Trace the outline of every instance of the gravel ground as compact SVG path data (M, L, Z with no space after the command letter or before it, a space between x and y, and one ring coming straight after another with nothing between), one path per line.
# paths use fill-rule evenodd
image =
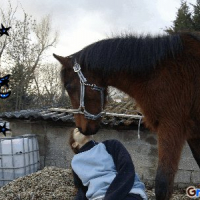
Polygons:
M54 167L45 167L44 169L26 176L17 179L0 188L0 200L72 200L74 196L76 191L73 184L73 178L70 169L66 169ZM173 195L172 200L192 200L185 196L185 190L175 190ZM146 190L149 200L155 200L155 196L154 189Z

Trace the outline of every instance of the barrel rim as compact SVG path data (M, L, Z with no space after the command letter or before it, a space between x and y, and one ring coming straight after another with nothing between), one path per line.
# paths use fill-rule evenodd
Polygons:
M23 135L12 137L5 138L7 137L3 138L0 138L0 140L9 140L14 139L27 138L31 138L36 137L36 134L25 134Z

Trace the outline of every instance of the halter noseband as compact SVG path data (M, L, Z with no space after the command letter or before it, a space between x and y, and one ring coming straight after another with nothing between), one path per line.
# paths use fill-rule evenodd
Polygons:
M95 84L91 84L87 83L87 79L86 79L81 71L81 68L79 64L78 64L75 59L74 67L73 65L74 73L75 71L78 75L80 79L80 87L81 85L80 94L80 105L78 109L73 109L73 113L76 114L84 114L85 118L92 120L96 120L101 117L103 116L101 115L106 114L103 112L104 98L104 92L105 88L96 86ZM94 115L88 112L85 108L84 100L85 94L85 86L87 86L91 87L91 89L95 90L100 92L101 98L101 112L99 113L100 114Z

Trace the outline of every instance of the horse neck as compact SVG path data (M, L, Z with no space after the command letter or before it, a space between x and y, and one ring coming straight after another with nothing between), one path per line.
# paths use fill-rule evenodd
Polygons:
M107 82L109 86L112 86L124 92L130 96L136 99L137 93L141 92L142 89L146 81L145 77L140 77L135 75L123 74L116 74L109 78L109 80Z

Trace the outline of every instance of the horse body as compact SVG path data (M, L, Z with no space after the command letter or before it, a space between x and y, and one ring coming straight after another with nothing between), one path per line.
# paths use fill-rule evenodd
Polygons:
M168 200L172 195L174 177L178 168L178 164L183 146L187 140L197 164L200 166L200 66L200 41L197 34L185 34L187 33L176 36L166 36L162 38L147 39L131 40L133 46L122 47L123 42L129 45L128 41L119 41L115 43L111 40L108 42L110 46L105 45L106 41L95 43L72 56L72 58L63 58L65 62L59 57L55 56L63 65L62 75L65 76L66 72L71 67L66 65L66 59L69 65L73 65L73 58L77 59L83 69L83 73L87 77L88 81L100 86L105 87L109 85L113 86L125 92L135 99L143 114L146 126L158 133L158 147L159 159L156 180L156 200ZM83 115L75 116L77 126L80 127L83 133L95 134L99 120L93 121L85 119ZM91 112L98 113L98 108L99 100L93 91L87 89L85 98L86 106ZM74 107L78 106L77 100L79 96L75 100L75 95L68 93L71 99ZM140 57L138 61L125 56L125 52L131 55L131 50L136 50L132 52L134 58ZM151 56L155 55L157 62L149 57L148 52ZM142 60L141 52L144 52L144 57L148 62ZM129 67L136 62L136 67ZM75 77L73 82L77 84L77 80ZM122 55L116 58L120 51ZM76 87L77 95L80 90ZM67 78L65 77L63 81L65 83ZM143 67L139 66L143 63ZM115 48L108 48L111 46ZM115 63L113 59L117 60ZM122 65L120 69L119 65Z
M200 166L200 95L198 90L200 89L200 59L198 59L194 70L194 64L193 55L192 55L186 53L178 57L177 59L183 62L182 64L180 62L174 63L173 59L168 61L164 60L160 65L162 65L161 69L151 73L153 74L148 75L148 79L143 78L143 81L138 81L136 77L125 80L119 77L112 85L127 93L135 99L140 109L144 115L144 121L147 127L158 133L159 160L156 181L156 193L157 199L161 200L170 198L173 188L173 183L175 174L177 171L181 153L185 141L187 141L199 166ZM128 84L129 86L129 90L123 87ZM188 62L183 63L184 59ZM125 81L125 83L121 83L121 81Z

